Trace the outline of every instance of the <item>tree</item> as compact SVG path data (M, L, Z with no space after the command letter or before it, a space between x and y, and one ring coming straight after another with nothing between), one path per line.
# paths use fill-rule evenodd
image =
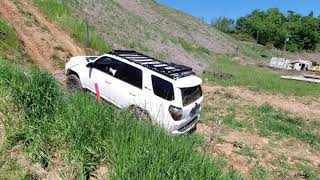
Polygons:
M287 35L290 35L290 40L287 45L287 49L291 51L304 50L309 50L313 51L316 50L318 44L320 44L320 19L314 16L313 11L310 12L309 16L302 16L298 14L293 11L288 11L286 15L282 13L279 9L275 8L271 8L266 11L255 10L247 16L241 17L236 21L234 29L238 33L248 34L257 39L257 43L264 45L271 44L276 47L282 49L284 46L286 41Z
M224 32L229 33L233 32L234 30L234 23L235 21L226 17L219 17L211 21L211 25Z

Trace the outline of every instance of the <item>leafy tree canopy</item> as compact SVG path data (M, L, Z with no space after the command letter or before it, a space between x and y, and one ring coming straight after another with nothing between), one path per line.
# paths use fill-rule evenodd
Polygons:
M212 25L224 32L232 34L246 34L257 40L257 43L264 45L270 44L278 48L282 49L286 48L286 50L293 51L305 50L310 51L315 51L320 43L320 17L315 17L313 11L310 12L308 16L303 16L293 11L289 11L285 14L276 8L271 8L266 11L255 10L248 15L243 17L241 17L236 20L232 20L225 17L220 17L212 21Z

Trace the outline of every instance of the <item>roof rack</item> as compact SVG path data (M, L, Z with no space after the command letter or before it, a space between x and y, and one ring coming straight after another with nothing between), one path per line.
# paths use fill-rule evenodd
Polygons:
M133 62L149 69L159 73L168 77L175 80L181 78L189 76L195 74L191 68L183 65L179 65L174 63L170 63L159 60L135 51L125 50L114 50L110 53L117 56L118 56L127 60L131 62Z

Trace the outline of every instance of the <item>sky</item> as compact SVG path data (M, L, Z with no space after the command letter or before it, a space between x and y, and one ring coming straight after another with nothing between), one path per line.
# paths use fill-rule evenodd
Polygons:
M200 18L204 18L208 23L212 19L223 16L233 19L237 19L239 17L247 15L255 9L265 10L272 7L278 7L281 11L286 12L289 10L292 10L303 15L308 15L312 10L316 16L320 16L320 0L156 0L157 2L193 15Z

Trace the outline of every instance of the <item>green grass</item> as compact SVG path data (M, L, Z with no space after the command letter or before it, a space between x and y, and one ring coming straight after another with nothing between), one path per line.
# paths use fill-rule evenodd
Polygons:
M273 109L273 107L267 104L265 104L260 106L254 110L254 115L256 119L255 125L261 134L265 136L274 135L283 138L295 138L310 144L311 145L316 147L320 147L320 137L314 131L320 127L319 123L315 122L309 122L301 118L290 117L284 112L277 110Z
M238 154L244 156L246 156L250 158L257 158L257 154L253 151L252 150L248 145L243 142L240 142L236 141L235 143L234 141L234 146L236 146L240 148L241 149L237 151Z
M265 180L272 179L270 173L266 168L261 166L257 166L253 171L252 173L251 171L251 178L254 180Z
M20 167L15 160L8 156L6 157L2 157L0 161L0 179L9 179L7 180L13 179L20 180L35 179L34 177L25 170ZM0 151L0 155L1 157L1 153Z
M236 111L235 107L232 106L227 109L228 110L228 114L227 116L222 118L222 123L225 125L227 125L234 128L244 128L249 126L244 122L240 122L235 119L236 115Z
M297 169L299 169L299 174L303 179L312 180L318 180L320 179L320 175L318 171L317 170L317 169L310 168L310 167L303 164L296 164Z
M247 60L251 60L257 62L264 62L268 63L272 57L287 56L288 54L288 52L286 52L279 50L275 48L264 46L254 43L256 42L239 41L239 48L241 55L243 55Z
M242 65L238 63L231 60L226 56L219 56L213 66L211 70L221 72L230 73L234 75L234 77L227 79L222 79L214 77L209 77L208 75L204 75L204 78L213 83L222 85L227 86L243 86L248 88L252 90L265 92L277 94L281 93L285 95L304 96L319 96L320 88L319 84L306 83L308 82L294 81L281 79L280 76L285 73L271 70L267 69L263 69L252 65Z
M206 48L202 47L198 47L193 45L187 41L181 38L173 38L169 39L174 43L176 44L180 44L180 46L185 50L190 53L196 54L202 56L210 56L211 54L210 50Z
M1 48L10 49L17 49L19 46L18 40L16 35L14 31L6 21L1 18L0 19L0 32L5 33L4 35L0 35L1 43Z
M5 20L0 17L0 32L5 34L0 34L0 57L14 61L17 63L30 62L31 60L29 56L24 52L21 44L15 32L11 26Z
M85 20L80 18L73 14L73 13L69 7L70 5L70 1L54 0L33 0L33 1L50 19L59 23L63 27L71 33L73 38L77 40L84 46L86 45L86 25ZM112 47L105 42L104 42L98 33L93 26L90 26L90 47L97 50L101 53L106 53L110 51Z
M19 127L13 126L10 118L6 120L7 128L14 128L8 138L11 144L23 144L24 150L31 159L41 163L45 169L56 152L63 152L64 161L72 167L77 167L76 174L79 179L85 179L100 165L110 164L110 175L112 179L240 179L239 175L226 167L221 165L219 161L211 160L198 154L197 149L202 141L197 135L190 135L177 137L169 135L160 128L144 121L140 121L126 111L119 111L106 104L99 106L95 98L81 93L73 95L66 94L59 87L50 75L40 71L34 70L26 74L14 66L1 60L0 67L0 81L0 86L9 91L14 101L23 112L23 120Z

